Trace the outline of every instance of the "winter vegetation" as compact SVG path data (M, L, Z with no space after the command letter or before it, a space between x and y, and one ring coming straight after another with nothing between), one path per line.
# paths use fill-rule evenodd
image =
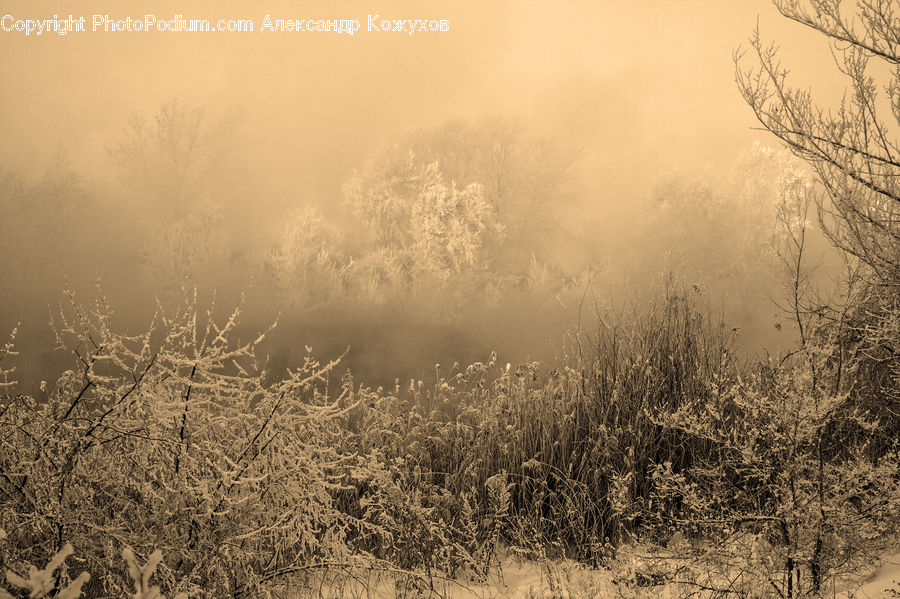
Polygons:
M65 164L54 165L38 183L0 170L0 260L26 299L38 289L36 266L66 252L98 263L133 252L135 285L154 291L142 324L118 311L101 286L71 281L51 310L52 344L63 356L31 368L36 384L20 376L32 356L18 348L23 329L14 320L0 350L0 598L161 597L498 597L518 579L520 597L850 597L900 540L900 146L900 17L890 0L862 1L852 14L837 0L778 0L782 15L831 39L848 91L838 110L820 109L809 92L794 89L777 51L757 34L734 58L739 92L781 149L755 144L723 176L664 177L642 207L642 221L631 227L578 222L580 156L518 121L497 119L453 122L405 135L357 166L332 204L308 205L282 217L257 240L241 229L240 197L231 178L237 118L215 123L177 101L129 122L109 156L133 190L139 226L127 228L128 213L105 234L96 215L110 208ZM506 318L538 335L550 330L560 338L557 355L538 361L515 354L528 334L512 337L498 354L489 331L507 334ZM353 338L380 348L409 345L372 362L354 362ZM440 339L428 373L410 376L412 355L423 359L420 338ZM315 322L333 323L323 354L302 336ZM217 278L252 282L245 293L208 291ZM254 313L254 293L270 298L268 313ZM379 322L349 340L340 333ZM885 596L900 596L900 586L886 582ZM874 78L887 72L884 97Z

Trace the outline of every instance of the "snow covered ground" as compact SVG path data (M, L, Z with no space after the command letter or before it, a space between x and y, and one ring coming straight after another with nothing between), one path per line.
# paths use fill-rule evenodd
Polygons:
M572 562L541 563L506 558L499 569L494 569L485 583L464 583L453 581L434 581L435 594L415 589L413 583L397 582L386 577L364 579L337 576L313 589L291 594L299 598L314 597L318 599L414 599L424 598L435 599L439 597L451 599L592 599L605 597L639 599L647 598L674 599L683 595L684 590L668 586L633 588L614 582L615 574L606 570L593 570ZM835 599L857 599L896 598L900 595L891 593L892 588L900 594L900 552L887 555L875 572L856 588L844 588L836 584L822 595Z
M854 599L871 599L887 597L896 597L900 596L900 553L896 553L885 557L877 571L854 593L848 596ZM897 594L892 594L888 589L895 590Z

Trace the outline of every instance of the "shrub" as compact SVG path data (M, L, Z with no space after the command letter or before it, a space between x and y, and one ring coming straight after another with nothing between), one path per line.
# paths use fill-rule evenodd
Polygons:
M161 588L198 596L250 595L270 581L325 561L347 559L350 553L346 537L350 523L334 504L340 485L334 481L361 464L355 457L338 452L340 433L334 420L353 406L347 392L331 398L324 391L325 378L336 363L322 365L311 356L286 379L272 382L254 354L264 334L247 343L236 343L239 307L220 325L211 311L199 312L196 293L174 315L158 310L146 332L133 336L115 332L112 313L101 297L84 307L69 293L70 305L57 316L55 326L60 346L71 349L77 368L64 373L46 399L6 395L0 419L0 524L9 532L4 563L42 563L69 541L94 575L86 588L90 596L119 595L127 589L127 573L112 559L119 546L162 549L168 557L157 569Z

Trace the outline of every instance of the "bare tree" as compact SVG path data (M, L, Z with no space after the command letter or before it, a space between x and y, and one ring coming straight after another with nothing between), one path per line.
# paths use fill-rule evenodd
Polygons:
M834 63L849 85L838 107L827 110L815 102L810 92L788 86L788 70L780 62L776 46L763 44L757 29L750 39L757 65L745 69L743 51L735 53L736 79L741 93L765 129L777 136L787 147L810 164L825 192L818 202L819 220L828 237L848 257L848 271L864 283L853 293L855 305L835 312L834 325L842 330L833 352L837 365L854 359L856 370L853 377L838 377L837 381L845 381L853 399L882 423L883 441L900 434L900 394L897 383L900 378L900 144L897 136L900 129L900 9L894 0L858 0L854 11L839 0L775 0L775 5L784 16L826 36L831 43ZM854 268L853 261L864 267L861 271Z
M232 159L236 121L233 115L216 122L209 122L201 109L191 108L175 101L162 105L150 119L138 114L133 115L124 127L122 140L108 150L115 164L146 201L151 202L165 223L181 218L203 194L215 194L223 182L224 174L234 167Z
M757 28L749 42L757 64L744 69L744 53L740 51L735 56L737 82L741 93L764 127L812 166L831 200L821 205L821 215L833 242L871 267L883 284L896 285L900 277L900 152L896 135L896 125L900 124L900 17L894 0L859 0L855 12L849 11L842 0L775 0L775 5L784 16L829 37L836 67L848 81L848 88L837 108L826 110L815 102L810 92L788 85L788 69L781 64L777 46L763 43ZM879 88L883 85L885 97L879 97Z

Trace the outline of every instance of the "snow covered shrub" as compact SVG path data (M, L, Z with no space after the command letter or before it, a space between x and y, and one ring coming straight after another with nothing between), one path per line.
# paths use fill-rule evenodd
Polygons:
M11 364L10 359L18 355L15 349L15 340L18 330L17 328L11 331L9 338L0 349L0 392L4 393L11 389L15 386L16 382L13 377L15 373L15 366Z
M852 576L862 571L896 535L900 498L897 484L898 448L873 456L868 443L847 439L841 448L824 446L824 434L833 426L875 430L879 425L860 412L846 409L847 395L818 394L814 389L809 370L801 364L789 363L780 367L765 367L754 377L715 387L713 394L665 411L653 417L660 427L706 446L704 450L692 452L689 461L680 465L668 461L657 463L650 469L651 491L648 497L634 500L634 513L642 519L642 531L653 532L651 538L666 542L674 536L685 540L675 551L679 558L690 557L693 566L691 575L680 578L698 588L743 590L753 596L797 597L817 593L831 577Z
M29 598L36 599L47 597L52 593L56 599L78 599L81 594L81 587L91 578L87 572L82 572L78 577L59 589L59 582L56 572L73 550L72 546L67 543L49 562L45 568L41 569L29 565L27 578L19 575L11 570L7 570L6 578L11 587L27 591ZM0 586L0 599L13 599L12 595ZM0 539L6 537L4 532Z
M547 371L538 363L501 365L494 354L489 360L444 371L436 366L433 385L414 380L403 386L398 380L392 393L376 392L366 400L366 408L351 413L347 425L357 452L378 454L378 461L390 466L391 478L369 485L378 498L369 513L389 522L423 531L436 524L436 530L408 536L419 545L403 545L403 555L428 556L427 544L443 535L454 555L435 559L449 569L464 566L482 576L494 565L497 547L507 547L521 555L553 558L572 557L594 564L613 555L612 547L639 525L630 514L617 510L616 487L629 502L651 492L648 468L658 460L678 461L685 451L685 436L665 431L654 419L655 413L711 393L706 381L716 378L725 385L735 377L725 334L692 308L691 300L670 290L670 296L656 305L650 314L602 329L597 337L581 339L583 351L575 354L567 366ZM429 517L408 513L412 505L430 510Z
M113 314L101 296L84 307L69 293L70 305L59 313L54 324L60 346L73 352L74 369L64 372L45 401L27 396L4 396L0 420L0 524L8 533L5 563L45 563L68 541L93 575L84 590L90 596L122 595L129 586L127 574L115 558L123 544L147 553L158 547L166 554L156 571L162 592L187 592L192 596L252 595L282 578L331 560L350 560L347 534L350 524L334 501L341 491L336 481L361 464L338 450L342 436L335 420L354 406L347 392L331 398L324 391L324 379L336 363L321 364L311 356L284 380L272 380L256 358L256 349L265 334L238 343L238 307L220 324L211 310L200 311L196 294L186 298L180 310L170 314L159 308L145 332L131 336L115 330Z
M845 282L824 296L810 278L810 210L815 195L813 184L798 171L787 171L779 185L777 253L785 265L786 287L779 306L794 323L797 347L777 362L770 360L729 380L714 376L701 380L707 389L651 415L662 433L685 439L684 459L657 459L647 465L651 494L634 498L630 508L654 540L666 540L676 532L700 541L685 548L694 560L709 567L694 583L717 590L745 584L753 595L772 593L786 598L819 593L828 579L856 573L896 535L900 514L900 494L897 473L900 469L895 416L889 407L896 398L896 379L889 383L897 359L884 350L899 338L890 322L897 309L888 302L873 302L868 267L849 256L845 261ZM897 293L890 290L875 293L889 298ZM712 542L715 549L698 546Z
M453 183L448 187L439 175L435 181L427 183L411 209L413 243L412 254L417 265L422 269L449 275L485 266L485 258L483 250L488 238L502 234L502 227L496 222L493 209L485 200L482 186L473 183L460 190Z

